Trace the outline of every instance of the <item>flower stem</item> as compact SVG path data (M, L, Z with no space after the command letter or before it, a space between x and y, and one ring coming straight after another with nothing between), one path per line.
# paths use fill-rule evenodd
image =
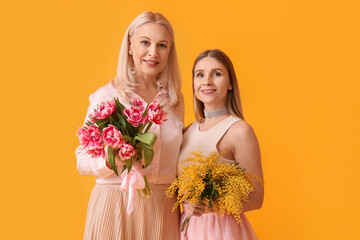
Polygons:
M187 234L188 226L189 225L189 221L192 215L188 214L184 221L181 225L180 228L181 232L185 231L184 232L184 238Z
M144 133L148 132L151 127L153 123L151 122L149 122L146 129L145 129Z
M137 189L137 194L138 198L141 198L141 194L139 189Z
M151 196L150 191L149 183L148 182L146 176L144 176L145 186L144 191L146 194L145 195L146 197L150 197Z

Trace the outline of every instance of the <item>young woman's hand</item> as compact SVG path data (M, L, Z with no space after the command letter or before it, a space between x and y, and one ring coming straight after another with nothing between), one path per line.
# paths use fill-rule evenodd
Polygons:
M199 217L200 216L205 213L206 207L205 203L204 203L200 205L196 204L196 205L189 202L190 201L185 200L185 202L183 204L183 209L185 214Z

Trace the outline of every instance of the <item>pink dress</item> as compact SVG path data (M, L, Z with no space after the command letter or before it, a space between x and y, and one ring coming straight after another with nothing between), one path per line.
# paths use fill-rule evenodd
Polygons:
M185 240L256 240L257 237L245 215L246 214L241 214L241 224L237 223L233 215L226 215L222 217L215 213L207 213L199 217L193 216L190 219L186 237L184 236L184 232L180 234L180 239ZM217 143L234 123L242 120L234 116L230 116L207 131L199 131L199 122L194 122L185 133L183 137L183 141L180 153L179 161L186 159L191 152L201 150L204 155L208 155L212 152L217 152ZM220 161L224 162L235 163L235 161L229 159L221 158ZM180 224L183 222L187 215L186 213L182 213ZM177 176L181 175L181 170L178 164Z

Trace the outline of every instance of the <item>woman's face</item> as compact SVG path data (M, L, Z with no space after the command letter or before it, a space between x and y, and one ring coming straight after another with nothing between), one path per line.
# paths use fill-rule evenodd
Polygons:
M220 62L213 58L209 57L205 57L197 63L194 69L194 78L193 80L195 95L197 99L204 103L205 110L210 111L219 109L226 106L226 101L228 90L232 89L229 78L228 72L224 65Z
M158 74L163 71L166 66L170 49L171 37L167 29L163 26L159 24L154 22L149 22L151 23L146 23L137 29L133 35L130 40L130 45L129 49L133 59L135 72L137 77L142 76L150 77L154 77Z

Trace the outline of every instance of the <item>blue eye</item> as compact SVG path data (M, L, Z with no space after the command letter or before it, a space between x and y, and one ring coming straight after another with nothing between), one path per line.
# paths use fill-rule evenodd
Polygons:
M217 77L221 76L221 74L217 72L213 73L214 74L212 75Z
M196 74L196 77L203 77L205 75L203 73L200 73Z
M160 44L159 46L162 48L167 48L167 45L165 44Z

